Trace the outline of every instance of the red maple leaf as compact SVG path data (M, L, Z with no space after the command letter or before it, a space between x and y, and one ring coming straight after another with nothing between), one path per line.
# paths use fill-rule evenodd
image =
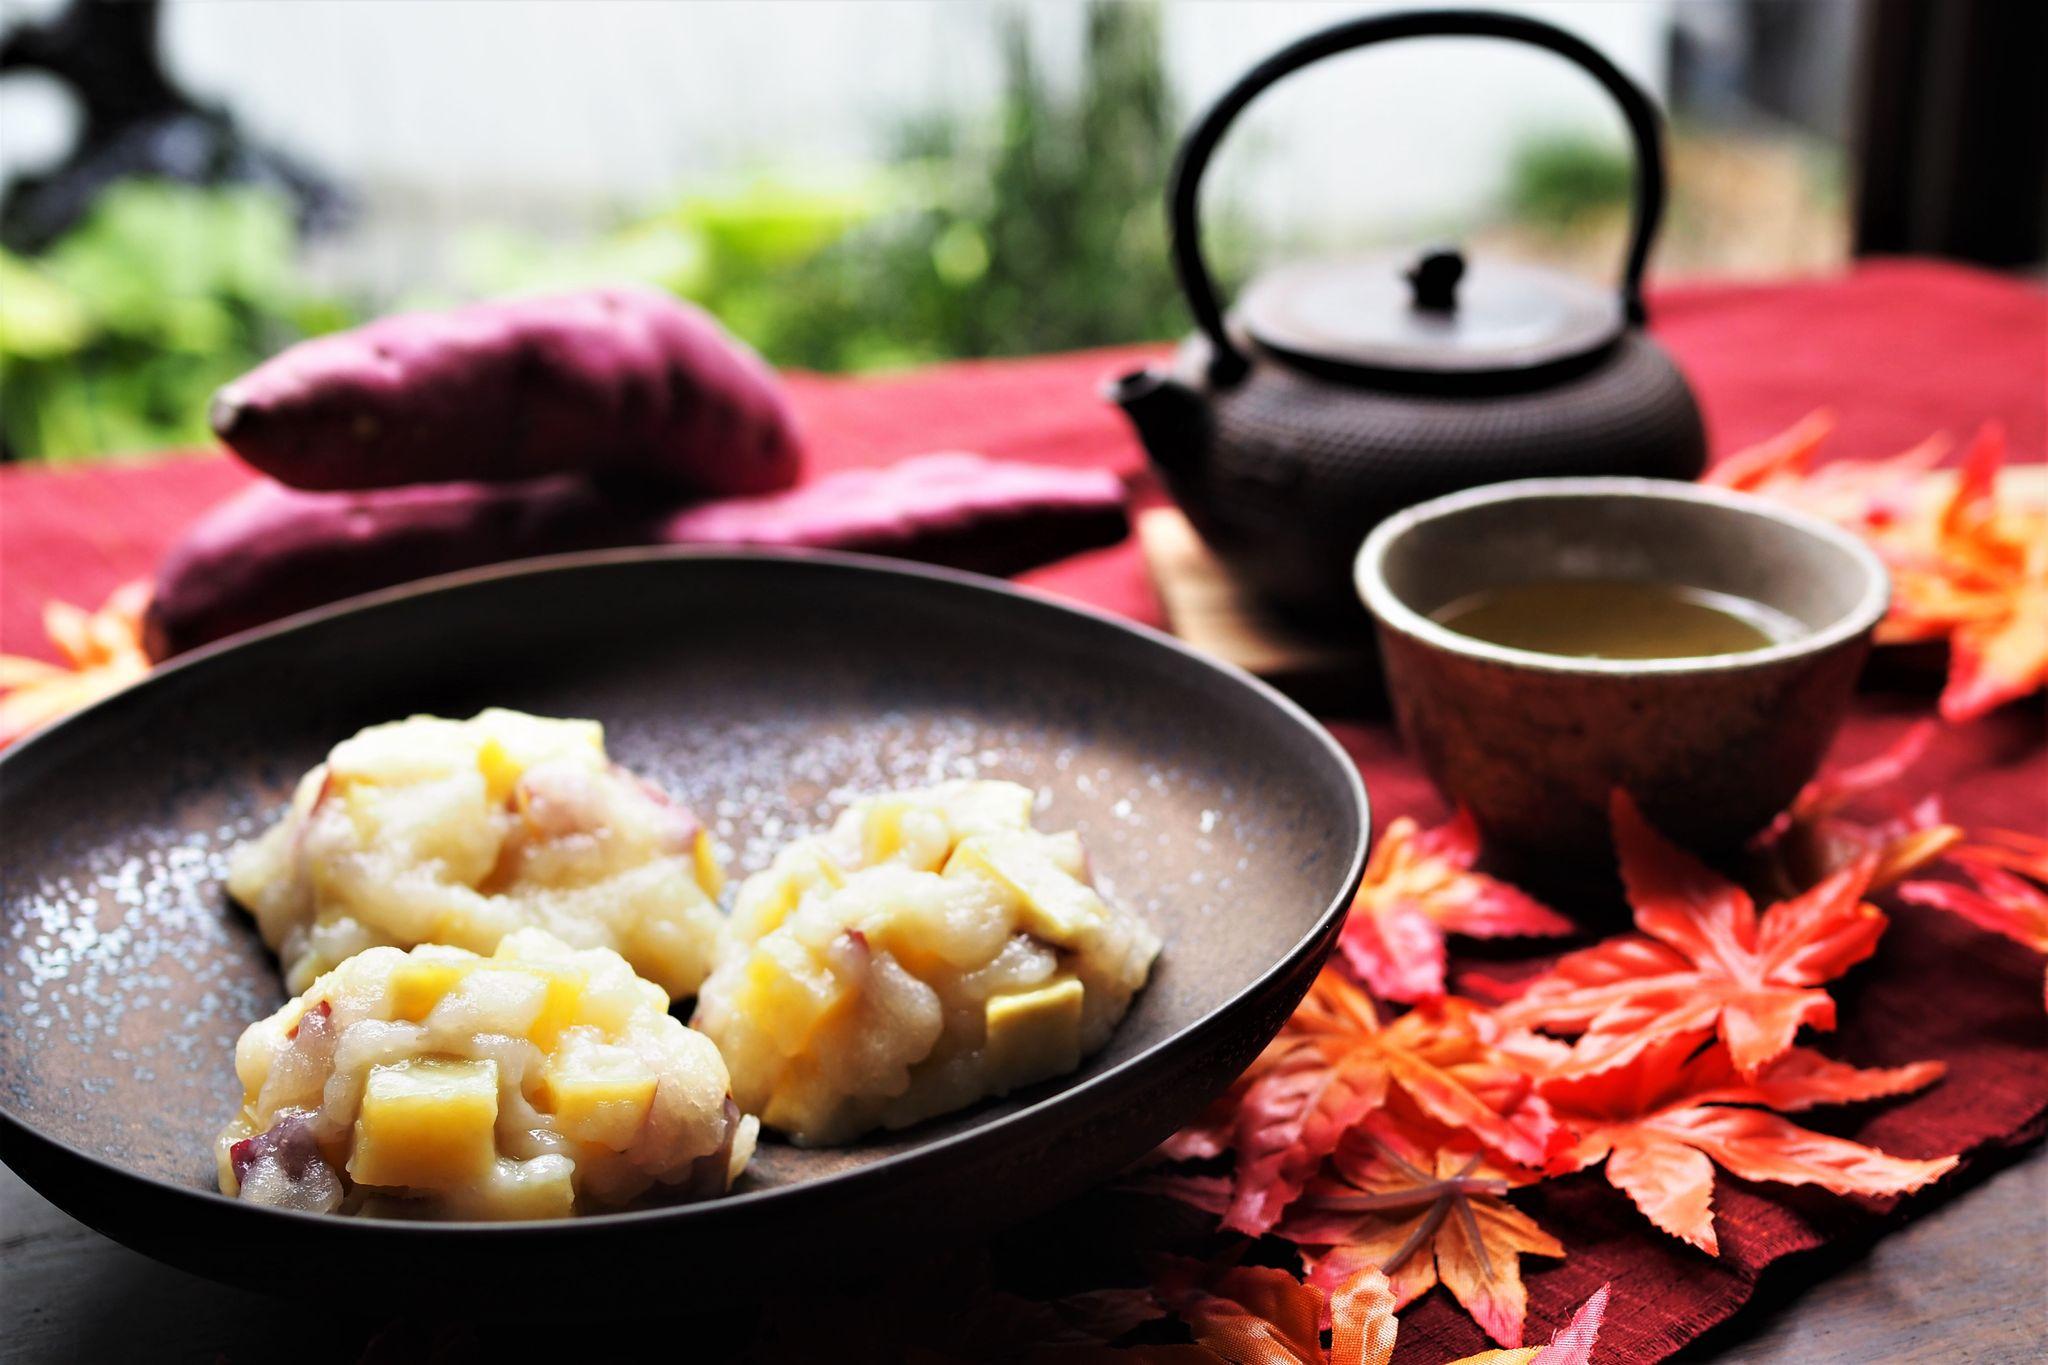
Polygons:
M1398 1310L1442 1283L1494 1340L1513 1347L1520 1344L1527 1300L1518 1262L1521 1254L1564 1257L1564 1247L1504 1198L1509 1189L1540 1177L1538 1173L1498 1163L1471 1141L1412 1112L1401 1116L1383 1109L1347 1132L1325 1167L1271 1231L1303 1249L1311 1283L1333 1289L1363 1269L1386 1275ZM1231 1184L1226 1178L1172 1174L1139 1180L1131 1188L1169 1197L1222 1217L1231 1207Z
M1868 855L1805 892L1759 912L1747 893L1664 839L1646 822L1626 793L1616 792L1610 813L1624 882L1641 933L1621 936L1562 958L1550 972L1497 1012L1504 1024L1581 1034L1564 1071L1584 1073L1622 1065L1650 1045L1672 1035L1705 1029L1717 1031L1742 1074L1753 1075L1788 1050L1801 1026L1832 1029L1836 1006L1822 985L1872 953L1887 921L1881 912L1861 899L1876 864Z
M1775 1112L1876 1099L1915 1091L1939 1078L1945 1068L1935 1062L1885 1069L1857 1069L1796 1047L1752 1078L1743 1076L1721 1043L1703 1031L1666 1037L1635 1053L1626 1065L1600 1072L1547 1079L1541 1087L1560 1118L1577 1136L1573 1146L1551 1166L1554 1173L1582 1170L1605 1161L1605 1176L1659 1228L1712 1254L1719 1254L1711 1208L1715 1164L1748 1181L1816 1185L1839 1194L1892 1195L1918 1189L1955 1167L1956 1157L1917 1160L1895 1157L1867 1146L1801 1128Z
M2048 953L2048 892L2006 868L2016 868L2046 884L2048 877L2048 842L2013 831L1988 831L1985 842L1960 846L1949 855L1962 869L1973 885L1931 880L1909 882L1899 889L1900 898L1910 903L1942 909L2039 952ZM2048 1005L2048 982L2044 982L2044 1005Z
M1311 1250L1307 1258L1311 1281L1328 1286L1346 1279L1361 1269L1375 1269L1389 1277L1398 1309L1441 1282L1490 1337L1505 1346L1520 1346L1527 1296L1519 1268L1520 1255L1565 1256L1564 1247L1503 1196L1527 1176L1490 1163L1485 1153L1452 1134L1419 1130L1379 1114L1348 1134L1328 1163L1328 1174L1312 1183L1275 1232Z
M2048 685L2048 513L2037 507L2016 507L1998 498L1997 476L2006 454L2003 429L1989 423L1978 433L1952 489L1921 537L1890 549L1895 603L1878 636L1881 641L1947 637L1951 653L1949 676L1939 702L1942 716L1953 723L1969 720Z
M1822 515L1865 537L1891 569L1892 606L1877 632L1879 644L1946 639L1950 650L1949 674L1940 701L1941 716L1954 723L1972 719L2048 685L2048 509L2001 494L1998 474L2007 454L2003 430L1993 422L1981 427L1954 476L1933 470L1946 453L1946 441L1935 437L1900 456L1882 460L1838 460L1816 468L1813 457L1833 425L1826 413L1815 413L1780 436L1720 462L1705 481L1774 498Z
M1161 1258L1155 1277L1154 1297L1182 1318L1194 1340L1192 1345L1140 1346L1056 1357L1062 1361L1089 1359L1145 1365L1390 1365L1398 1338L1397 1294L1384 1275L1368 1268L1347 1277L1327 1289L1272 1268L1241 1266L1212 1267L1178 1258ZM1544 1347L1488 1350L1456 1360L1450 1365L1589 1365L1607 1302L1608 1286L1602 1285ZM1328 1322L1330 1343L1323 1345L1321 1326Z
M97 612L88 612L67 602L52 600L43 605L43 628L65 663L61 665L26 656L0 654L0 747L145 677L152 665L143 647L141 621L152 591L147 581L135 581L116 588Z
M1237 1159L1225 1225L1255 1235L1271 1229L1347 1133L1397 1094L1432 1122L1469 1134L1473 1141L1513 1163L1540 1168L1554 1145L1557 1130L1519 1066L1493 1048L1493 1023L1471 1003L1451 997L1383 1023L1371 997L1340 972L1325 968L1272 1045L1202 1119L1164 1146L1171 1157L1207 1157L1234 1148Z
M1897 784L1922 756L1940 728L1935 721L1924 721L1908 728L1890 748L1860 763L1829 768L1807 784L1788 807L1752 842L1762 861L1758 882L1777 887L1783 895L1796 893L1867 856L1875 859L1869 890L1885 889L1926 866L1963 837L1961 829L1942 820L1939 800L1932 796L1874 819L1851 814L1850 808Z
M1575 932L1573 923L1511 885L1471 869L1481 852L1477 826L1462 808L1451 821L1425 832L1408 816L1393 821L1377 842L1338 942L1344 962L1381 999L1410 1002L1442 996L1445 984L1445 935L1448 931L1473 937L1554 936Z
M1179 1316L1194 1338L1193 1346L1139 1346L1119 1355L1142 1362L1230 1362L1234 1365L1327 1365L1331 1362L1373 1359L1382 1338L1390 1352L1394 1329L1389 1297L1383 1285L1363 1276L1330 1292L1277 1268L1233 1265L1218 1267L1176 1257L1160 1257L1155 1264L1153 1295L1160 1305ZM1332 1328L1332 1345L1325 1349L1320 1332L1326 1319Z
M1959 863L1991 867L2023 875L2048 886L2048 838L2012 830L1992 828L1970 832L1965 841L1950 851L1950 859Z
M1819 408L1779 434L1716 462L1700 480L1708 484L1748 492L1801 508L1867 536L1876 536L1915 519L1925 502L1923 480L1947 455L1951 442L1940 433L1893 457L1835 460L1822 466L1814 463L1836 424L1832 412Z

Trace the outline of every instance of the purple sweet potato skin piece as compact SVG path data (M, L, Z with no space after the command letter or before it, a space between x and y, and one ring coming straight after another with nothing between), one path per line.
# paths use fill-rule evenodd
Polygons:
M726 499L682 508L666 521L661 538L667 543L846 550L888 555L998 575L1011 574L1123 539L1129 531L1122 480L1109 471L994 460L967 452L942 452L908 458L884 467L842 471L787 491L759 497Z
M192 524L161 560L145 625L145 645L152 658L161 659L304 610L424 577L544 554L651 542L656 538L665 508L651 511L609 497L579 478L559 477L520 484L442 484L347 493L311 493L264 480L227 499Z
M683 506L632 504L570 477L507 485L467 483L340 493L311 493L262 482L221 504L191 527L162 561L144 635L151 657L160 659L299 611L414 579L514 559L585 549L647 544L855 550L1005 575L1120 540L1128 531L1122 483L1111 473L993 461L965 453L910 458L883 469L843 471L790 491Z
M565 473L622 478L690 497L772 492L796 482L802 454L789 404L772 370L701 310L652 289L615 288L475 304L449 311L397 315L291 347L218 391L209 416L216 433L240 458L284 484L310 490L341 490L462 481L513 482Z

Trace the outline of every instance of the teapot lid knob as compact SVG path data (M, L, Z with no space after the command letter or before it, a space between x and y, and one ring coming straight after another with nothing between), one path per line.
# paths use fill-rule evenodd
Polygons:
M1465 272L1465 259L1456 248L1438 248L1427 252L1405 273L1412 289L1412 305L1416 310L1445 313L1456 311L1456 289Z

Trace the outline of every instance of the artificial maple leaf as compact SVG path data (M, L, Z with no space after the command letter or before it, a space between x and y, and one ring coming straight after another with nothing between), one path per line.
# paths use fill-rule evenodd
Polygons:
M1488 1334L1505 1345L1519 1346L1527 1301L1518 1263L1520 1254L1562 1257L1564 1248L1503 1197L1511 1187L1536 1178L1535 1173L1500 1166L1470 1142L1424 1119L1381 1111L1347 1133L1326 1164L1325 1174L1310 1183L1271 1232L1304 1248L1312 1283L1331 1289L1362 1270L1376 1270L1389 1278L1397 1310L1442 1282ZM1219 1217L1229 1213L1231 1182L1211 1175L1168 1175L1141 1179L1132 1188L1172 1198Z
M2048 886L2048 838L2012 830L1992 828L1971 831L1965 840L1948 852L1950 859L1959 863L1981 865L2021 874Z
M1924 505L1923 480L1948 455L1949 440L1939 433L1897 456L1874 459L1844 459L1817 466L1814 460L1837 424L1831 411L1819 408L1779 434L1722 459L1702 476L1702 483L1756 494L1800 508L1866 535L1880 535L1917 516Z
M1938 799L1930 797L1876 819L1858 818L1847 809L1899 781L1922 756L1939 729L1934 721L1925 721L1908 728L1890 748L1857 764L1830 768L1808 783L1752 844L1762 860L1757 880L1790 896L1868 856L1876 859L1868 890L1887 888L1927 865L1964 837L1960 828L1943 820Z
M1224 1361L1244 1365L1325 1365L1330 1361L1373 1358L1382 1336L1390 1353L1393 1333L1392 1302L1383 1284L1362 1276L1327 1292L1277 1268L1233 1265L1217 1268L1179 1258L1162 1257L1157 1264L1153 1292L1159 1303L1182 1318L1194 1339L1194 1347L1142 1347L1125 1354L1146 1361ZM1332 1327L1332 1345L1326 1351L1320 1336L1326 1316Z
M1936 1062L1885 1069L1858 1069L1797 1047L1756 1076L1744 1077L1720 1042L1704 1031L1666 1037L1638 1051L1626 1065L1596 1073L1549 1078L1541 1087L1561 1120L1578 1136L1571 1148L1552 1165L1553 1174L1582 1170L1604 1162L1606 1179L1629 1197L1654 1225L1714 1256L1719 1252L1711 1211L1715 1164L1746 1180L1819 1187L1841 1194L1894 1195L1918 1189L1955 1167L1956 1157L1921 1160L1895 1157L1870 1147L1801 1128L1771 1110L1796 1111L1817 1105L1859 1102L1911 1092L1935 1081L1945 1069Z
M1998 497L1996 477L2006 455L2002 429L1988 424L1972 445L1952 491L1934 519L1930 543L1891 553L1895 604L1879 639L1923 639L1942 634L1950 641L1950 674L1938 704L1945 720L1966 721L2048 685L2048 510L2005 505Z
M1237 1159L1226 1226L1255 1235L1270 1229L1349 1130L1398 1093L1420 1113L1515 1163L1540 1168L1557 1137L1555 1127L1521 1070L1492 1047L1492 1022L1471 1003L1450 997L1383 1023L1371 997L1338 970L1326 967L1265 1053L1204 1116L1163 1148L1170 1157L1212 1156L1234 1147Z
M1187 1346L1137 1346L1099 1354L1099 1359L1143 1365L1390 1365L1398 1338L1397 1297L1387 1279L1377 1271L1363 1269L1327 1290L1272 1268L1234 1266L1215 1268L1173 1258L1163 1258L1154 1292L1161 1303L1180 1314L1195 1342ZM1571 1320L1543 1347L1488 1350L1459 1359L1449 1365L1589 1365L1608 1297L1604 1284L1575 1311ZM1322 1344L1320 1323L1329 1322L1329 1345Z
M1822 985L1872 953L1887 921L1881 912L1861 899L1876 864L1868 854L1800 895L1778 902L1759 915L1748 894L1663 838L1648 824L1626 793L1616 792L1610 815L1623 878L1639 931L1568 955L1496 1014L1508 1026L1581 1034L1565 1071L1590 1072L1621 1065L1661 1038L1701 1029L1717 1030L1742 1074L1753 1075L1788 1050L1801 1026L1832 1029L1835 1004Z
M1778 437L1726 459L1706 475L1707 482L1748 491L1810 510L1862 535L1888 564L1894 588L1890 610L1876 633L1880 644L1945 639L1950 647L1949 675L1940 700L1941 715L1952 722L1966 721L2048 685L2048 508L2001 496L1997 476L2007 454L2002 428L1989 422L1979 430L1953 479L1933 475L1947 448L1939 437L1887 460L1839 460L1816 468L1812 461L1833 420L1818 412Z
M1574 1312L1570 1320L1542 1347L1483 1351L1450 1364L1455 1365L1589 1365L1609 1299L1609 1285L1603 1283Z
M1489 1336L1504 1346L1520 1346L1527 1299L1518 1261L1523 1254L1562 1258L1565 1248L1504 1198L1511 1185L1527 1178L1489 1163L1485 1153L1449 1134L1410 1127L1382 1113L1347 1134L1328 1162L1327 1174L1311 1184L1274 1232L1306 1248L1311 1281L1329 1287L1366 1268L1387 1275L1399 1309L1441 1282Z
M2048 869L2040 868L2040 853L2029 849L2032 837L1997 831L2004 839L2024 841L2017 849L2001 842L1989 845L1993 858L1972 857L1973 846L1960 847L1949 855L1963 870L1974 886L1933 880L1909 882L1899 889L1900 898L1911 903L1946 910L1978 926L2011 939L2038 952L2048 953L2048 893L1993 860L2008 859L2040 880L2048 883ZM2048 981L2044 981L2044 1006L2048 1006Z
M1444 992L1446 931L1474 937L1553 936L1575 932L1573 923L1507 883L1471 870L1480 852L1477 826L1462 807L1451 821L1427 831L1405 815L1389 825L1374 848L1339 940L1340 951L1353 972L1381 999L1409 1002L1440 997Z
M0 655L0 747L13 742L29 732L99 700L144 677L152 666L142 646L141 621L150 597L150 584L139 580L116 589L99 611L90 613L69 603L53 600L44 604L44 631L67 663L62 665L20 655Z

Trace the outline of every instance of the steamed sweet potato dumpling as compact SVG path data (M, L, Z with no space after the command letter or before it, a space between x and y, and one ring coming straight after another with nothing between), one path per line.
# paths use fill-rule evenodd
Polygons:
M504 935L523 927L541 927L574 946L614 948L642 975L677 997L693 994L718 955L724 925L715 903L721 879L708 837L690 812L607 758L601 725L490 708L466 722L421 716L365 729L339 745L300 781L287 815L263 836L235 850L228 885L283 962L288 990L303 991L314 978L367 947L435 943L489 954Z
M877 1126L899 1127L1072 1070L1107 1039L1147 977L1160 940L1140 919L1097 894L1077 835L1037 833L1031 826L1033 794L1015 783L982 781L864 798L842 813L826 835L796 841L742 886L733 912L731 953L702 987L694 1023L716 1042L733 1076L735 1097L744 1108L804 1145L845 1141Z
M723 1192L744 1168L753 1150L756 1120L741 1115L729 1093L728 1073L712 1043L667 1013L668 997L607 948L575 949L539 929L507 934L490 958L443 946L369 948L313 981L305 993L245 1030L235 1051L243 1105L215 1142L220 1188L244 1199L298 1209L498 1219L557 1217L585 1208L621 1205L651 1191L695 1198Z

